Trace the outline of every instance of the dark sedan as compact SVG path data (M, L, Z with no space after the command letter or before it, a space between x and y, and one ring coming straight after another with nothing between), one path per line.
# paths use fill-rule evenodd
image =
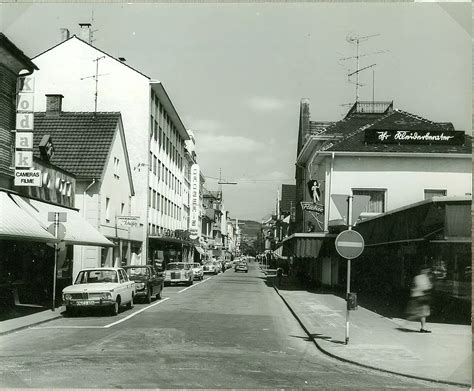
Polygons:
M152 266L137 265L135 266L127 266L123 267L131 280L135 282L135 298L143 298L147 303L151 303L152 297L156 296L157 299L161 299L161 295L164 285L164 279L162 274L156 272Z

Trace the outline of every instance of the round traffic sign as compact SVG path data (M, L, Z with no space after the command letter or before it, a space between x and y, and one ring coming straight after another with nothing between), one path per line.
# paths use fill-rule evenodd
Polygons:
M364 240L362 236L358 232L351 230L345 230L338 235L335 241L336 250L342 257L348 259L352 259L356 258L361 255L364 249Z
M60 240L64 240L66 232L66 228L63 223L58 223L57 238ZM47 230L50 233L54 236L55 234L55 230L54 223L50 224Z

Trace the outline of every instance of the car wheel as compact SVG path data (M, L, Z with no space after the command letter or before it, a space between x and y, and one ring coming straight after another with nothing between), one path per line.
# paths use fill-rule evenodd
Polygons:
M152 300L151 290L149 289L148 288L147 294L145 300L147 304L150 304Z
M77 314L76 310L77 309L71 306L66 306L66 315L70 317L75 315Z
M132 293L132 297L130 301L126 304L126 308L128 309L132 309L133 307L134 296Z
M111 315L113 316L117 316L119 312L120 303L120 299L118 297L117 299L111 307Z
M189 286L193 285L193 280L191 279L192 280L188 281L187 285Z

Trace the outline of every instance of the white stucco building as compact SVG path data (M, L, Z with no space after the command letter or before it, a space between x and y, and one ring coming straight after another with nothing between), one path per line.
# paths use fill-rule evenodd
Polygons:
M142 253L148 255L141 258L143 262L157 257L163 260L164 253L152 255L148 248L152 242L156 251L162 241L166 242L170 236L174 236L174 231L186 229L186 223L183 217L183 192L184 180L183 165L185 140L190 138L172 102L162 84L128 65L124 59L117 59L86 42L90 33L90 25L82 25L84 40L73 36L35 57L35 61L41 70L36 76L35 106L36 110L45 110L45 94L64 94L63 111L109 111L120 112L122 117L136 196L132 197L130 213L133 216L139 216L141 237L143 242ZM98 75L97 91L95 80L96 70Z

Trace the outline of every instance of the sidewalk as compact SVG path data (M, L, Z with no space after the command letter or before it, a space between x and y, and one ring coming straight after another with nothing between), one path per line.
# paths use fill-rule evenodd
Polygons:
M54 312L49 309L49 310L40 311L33 314L2 321L0 323L0 335L6 334L23 329L49 321L63 316L60 314L66 309L62 306L56 308Z
M350 311L350 344L345 345L346 300L334 295L314 293L303 290L286 290L284 285L281 289L275 288L279 294L302 324L311 338L323 352L339 359L389 372L446 383L470 386L472 370L471 357L471 326L434 323L427 323L432 334L422 334L417 331L421 328L419 322L409 322L402 319L387 318L359 306L358 310Z

